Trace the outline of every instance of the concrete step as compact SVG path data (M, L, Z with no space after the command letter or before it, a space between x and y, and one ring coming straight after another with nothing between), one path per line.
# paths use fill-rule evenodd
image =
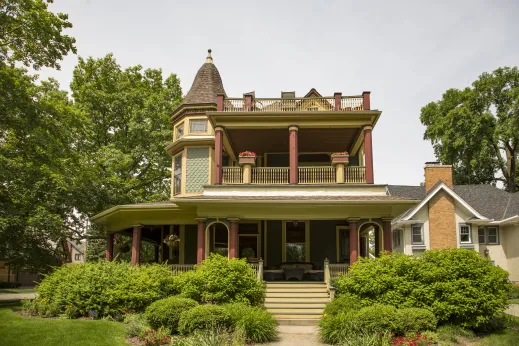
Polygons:
M325 283L319 282L268 282L264 285L267 287L289 287L308 286L326 286Z
M321 317L321 316L314 314L275 314L274 316L278 321L281 320L314 320L319 321Z
M269 298L329 298L329 296L327 292L303 292L299 293L287 292L266 292L266 297Z
M326 288L321 287L309 288L304 287L302 288L273 288L267 287L266 290L267 293L278 293L276 292L283 293L292 293L296 294L301 293L326 293L328 292Z
M291 318L287 319L283 318L277 318L278 323L279 325L292 326L317 326L319 321L319 319L311 318Z
M265 303L264 305L267 310L274 309L281 309L285 308L296 309L324 309L324 308L326 304L322 303L311 303L289 302L291 303L284 302L281 302L277 303Z
M268 311L275 315L316 315L320 316L323 312L323 308L277 308L275 309L270 309L266 310Z
M324 297L308 297L304 298L298 297L266 297L265 300L265 304L276 303L284 303L291 304L295 303L318 304L327 304L330 300L328 296Z

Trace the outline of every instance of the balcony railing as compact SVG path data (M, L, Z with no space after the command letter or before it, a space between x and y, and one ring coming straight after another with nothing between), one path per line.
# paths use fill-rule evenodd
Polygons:
M341 96L340 100L333 97L320 97L298 98L251 98L249 104L245 98L226 98L223 102L223 111L226 112L285 112L308 111L355 111L364 110L364 100L363 96Z
M344 181L338 181L337 168L332 166L321 166L319 167L299 167L298 172L299 184L333 184L337 183L356 184L362 184L366 183L366 175L365 167L351 166L344 167ZM254 167L250 169L250 183L258 185L266 185L289 184L289 173L290 171L288 167ZM223 167L222 171L222 184L244 184L244 181L248 181L244 177L244 170L240 167Z
M329 184L336 183L336 169L330 165L325 167L299 167L298 171L299 184Z
M289 184L289 167L256 167L251 169L251 184Z

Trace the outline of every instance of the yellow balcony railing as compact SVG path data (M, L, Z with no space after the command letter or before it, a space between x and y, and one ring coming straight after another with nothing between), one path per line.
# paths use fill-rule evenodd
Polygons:
M359 167L353 166L346 166L345 169L345 183L366 183L366 170L364 166Z
M223 103L223 112L244 112L248 111L257 112L286 112L309 111L355 111L364 109L363 105L364 101L363 96L341 96L340 101L340 106L336 106L336 101L334 97L320 97L298 98L254 98L247 105L245 98L226 98Z
M251 169L251 184L289 184L289 167L256 167Z
M299 167L298 172L299 184L331 184L336 183L336 171L335 167L329 166L323 167Z
M240 167L223 167L222 172L222 183L225 184L242 184L243 182L243 177L242 168Z

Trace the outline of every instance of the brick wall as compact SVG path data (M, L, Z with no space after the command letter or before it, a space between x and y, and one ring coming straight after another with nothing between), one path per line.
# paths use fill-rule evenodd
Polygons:
M448 186L452 189L453 188L452 169L452 165L429 164L425 164L425 188L427 193L440 179Z

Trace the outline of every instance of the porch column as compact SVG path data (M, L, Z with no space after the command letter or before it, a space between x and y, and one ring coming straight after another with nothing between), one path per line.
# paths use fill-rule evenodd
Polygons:
M383 225L383 235L384 251L386 251L390 253L392 252L392 237L391 224L392 218L384 218L382 219Z
M239 223L239 219L237 218L228 218L229 224L229 232L230 230L229 239L229 258L235 258L239 257L238 250L238 241Z
M133 227L132 244L132 266L136 266L140 263L140 259L141 241L142 225L134 225Z
M223 161L222 157L223 153L223 128L219 126L216 126L215 129L215 184L219 186L222 182L222 167Z
M290 166L289 171L289 184L298 184L298 126L292 125L289 128L289 162Z
M112 261L113 259L114 240L114 234L112 233L107 236L107 241L105 254L107 262L108 261Z
M348 220L349 224L350 240L350 265L351 265L357 261L358 255L358 248L359 244L358 233L358 229L357 229L359 218L349 218Z
M376 226L374 230L375 234L375 257L379 257L380 256L381 248L381 230L380 226Z
M365 165L366 170L365 175L366 179L366 183L370 184L374 183L373 160L372 139L372 126L367 126L363 128L364 138L364 143Z
M206 219L204 218L197 218L198 225L197 244L197 264L201 264L205 257L205 237Z
M341 105L342 93L338 92L334 93L335 106L334 109L335 111L339 111L341 109Z

